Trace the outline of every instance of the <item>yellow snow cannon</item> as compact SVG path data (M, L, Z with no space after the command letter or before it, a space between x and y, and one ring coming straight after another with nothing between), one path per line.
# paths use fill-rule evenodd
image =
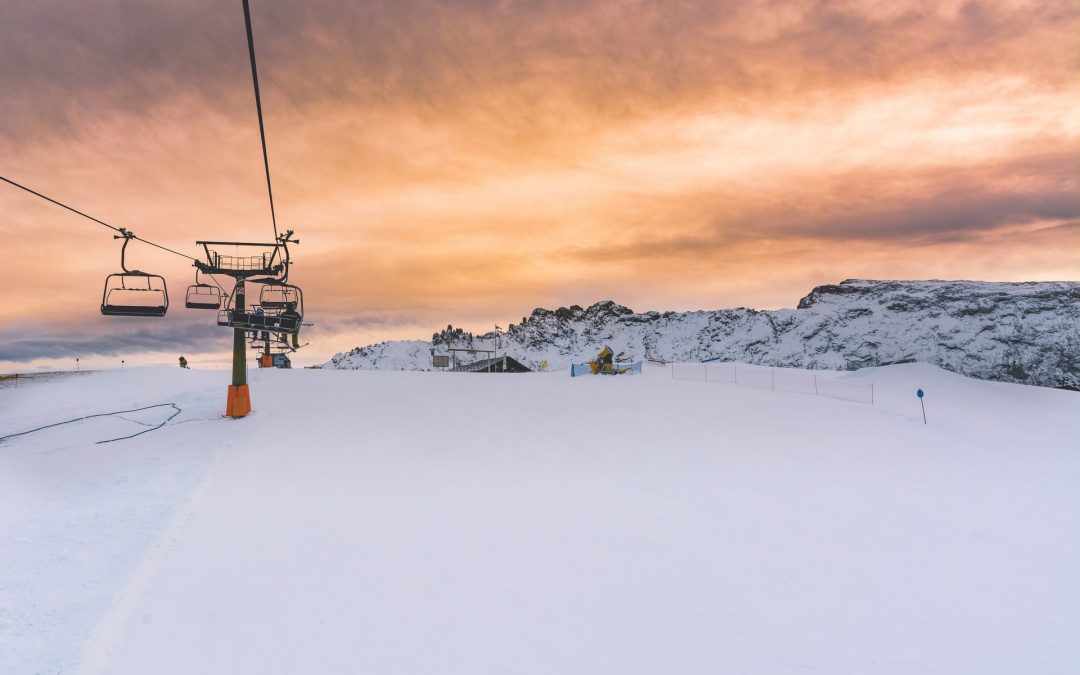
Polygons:
M626 373L626 369L622 369L616 370L614 362L614 352L610 347L605 345L602 350L598 353L597 358L589 363L592 374L606 374L610 375Z

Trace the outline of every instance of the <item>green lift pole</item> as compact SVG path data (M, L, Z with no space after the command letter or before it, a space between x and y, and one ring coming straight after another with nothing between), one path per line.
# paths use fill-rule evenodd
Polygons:
M244 329L234 328L233 362L232 367L232 386L238 386L247 385L246 350L246 338Z
M249 389L247 385L246 348L245 330L234 327L233 365L232 370L232 383L229 389L226 412L227 416L237 418L246 416L251 410ZM238 311L244 311L246 304L244 281L239 278L234 291L234 308Z

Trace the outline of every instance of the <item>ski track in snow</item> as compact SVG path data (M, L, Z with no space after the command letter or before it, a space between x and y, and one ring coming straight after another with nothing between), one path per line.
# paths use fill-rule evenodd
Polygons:
M108 672L108 661L126 636L126 626L131 620L138 602L147 592L162 561L172 550L211 487L220 459L220 449L215 454L202 480L184 504L156 536L133 573L116 596L104 617L83 646L77 672L89 675ZM139 620L151 620L148 615Z
M171 373L147 371L142 383L121 372L86 374L79 378L33 383L0 393L0 436L75 417L128 408L159 394L162 388L153 383L159 376L176 386L170 392L186 411L166 427L150 433L163 435L156 440L144 437L103 445L95 442L133 433L158 424L172 412L170 408L76 422L5 441L0 449L0 599L0 672L71 672L78 663L82 639L90 635L116 600L114 589L123 588L154 539L200 481L210 456L203 440L191 443L193 428L216 417L219 396L189 390Z

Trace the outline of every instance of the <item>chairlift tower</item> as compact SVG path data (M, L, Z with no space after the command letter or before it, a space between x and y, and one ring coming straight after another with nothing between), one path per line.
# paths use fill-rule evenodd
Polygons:
M261 338L265 356L269 357L274 349L287 362L284 351L294 351L300 347L298 335L303 319L303 298L300 288L288 283L289 260L288 243L299 244L291 230L280 236L276 220L250 13L249 0L242 0L244 19L274 239L274 243L198 241L207 256L205 261L139 237L129 230L117 227L1 175L0 180L116 232L115 239L123 239L120 265L121 271L106 276L100 309L102 315L124 317L164 317L170 305L165 277L127 267L127 246L134 240L193 261L196 268L195 284L189 287L185 296L185 308L218 311L218 325L234 328L233 378L230 386L226 414L231 417L244 417L250 412L250 398L247 385L245 353L247 335ZM212 276L218 274L234 277L234 289L228 297L215 279L213 286L200 280L200 273ZM258 304L248 305L246 287L250 283L260 285ZM237 255L222 255L218 247L236 247ZM239 255L240 246L254 255Z
M267 336L265 343L269 354L269 334L297 336L302 324L303 312L303 300L300 288L288 283L288 273L290 264L288 244L299 244L290 229L273 243L244 242L196 241L197 245L202 246L206 260L196 260L194 265L198 272L209 275L223 275L233 277L235 283L231 293L218 311L218 325L234 328L232 382L228 390L226 415L235 418L245 417L251 410L250 394L247 382L246 346L249 333L263 334ZM248 283L260 285L259 300L253 304L248 301L247 287ZM221 247L232 247L237 251L233 256L221 253Z

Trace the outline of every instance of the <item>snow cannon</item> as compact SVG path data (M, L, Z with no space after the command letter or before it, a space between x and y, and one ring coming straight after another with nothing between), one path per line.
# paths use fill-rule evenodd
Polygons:
M616 361L616 355L610 347L605 345L594 360L582 365L571 364L571 378L584 373L586 366L591 374L614 375L633 373L640 373L642 368L642 362L622 362ZM624 354L620 354L617 358L623 358Z
M598 354L596 359L589 362L592 374L615 374L614 361L614 353L609 346L605 345Z

